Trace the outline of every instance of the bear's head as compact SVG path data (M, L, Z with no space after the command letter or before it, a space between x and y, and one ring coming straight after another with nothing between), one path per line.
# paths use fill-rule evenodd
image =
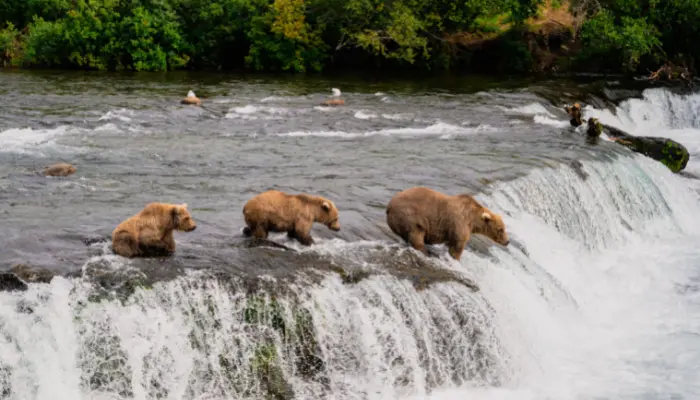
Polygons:
M339 214L338 210L332 201L325 199L321 202L321 211L317 217L316 222L323 223L330 229L334 231L340 231Z
M171 211L172 223L176 230L186 232L190 232L196 229L196 224L191 215L187 209L187 204L174 205Z
M504 246L509 245L509 238L503 220L501 216L493 213L485 209L479 217L479 223L474 225L474 231L488 237L494 241Z

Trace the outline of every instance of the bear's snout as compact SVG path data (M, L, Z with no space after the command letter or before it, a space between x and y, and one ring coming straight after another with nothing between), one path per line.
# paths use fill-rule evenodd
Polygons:
M504 246L508 246L510 242L510 240L506 240L503 244Z
M336 222L329 224L328 227L330 229L337 232L338 231L340 230L340 225L336 220Z

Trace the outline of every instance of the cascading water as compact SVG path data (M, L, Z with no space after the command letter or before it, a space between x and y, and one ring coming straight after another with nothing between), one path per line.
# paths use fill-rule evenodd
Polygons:
M222 280L198 272L150 287L137 285L130 297L97 296L89 281L57 277L48 285L33 284L25 293L0 293L0 353L2 357L0 397L13 399L86 398L184 399L279 398L380 399L432 394L437 397L534 398L580 399L595 398L685 398L698 391L697 368L700 357L698 291L700 250L690 245L700 233L692 218L700 212L697 194L659 164L639 156L612 163L584 162L585 179L568 167L532 171L529 176L497 186L481 200L504 213L512 235L524 244L529 256L516 249L492 248L487 255L467 251L461 265L444 258L438 262L446 269L470 275L482 289L477 293L456 282L438 282L423 288L383 272L349 281L331 271L322 281L300 279L283 290L263 289L253 293L236 280ZM332 256L335 249L352 247L357 259L378 245L329 242L320 243L321 252Z
M604 146L581 148L565 117L530 93L489 93L411 103L410 96L346 94L366 103L336 119L324 116L343 113L343 108L317 110L311 95L270 96L271 88L255 94L238 82L235 96L210 101L232 102L230 111L211 116L206 108L169 109L161 103L149 103L147 90L138 93L144 110L123 109L135 99L111 98L113 111L95 111L92 101L79 119L100 115L111 123L97 126L17 129L21 115L5 121L3 149L18 159L39 147L49 155L87 154L80 180L32 180L15 170L1 184L3 200L18 202L12 222L54 206L72 210L50 228L60 233L76 214L122 207L103 219L57 237L47 252L76 241L80 233L104 228L146 198L141 193L151 190L166 198L193 194L204 234L181 248L215 249L221 260L234 253L227 247L202 246L222 224L228 241L238 199L225 198L238 190L250 193L286 180L304 190L357 185L346 192L379 209L375 195L417 181L456 191L465 169L456 156L446 158L445 149L465 151L479 175L492 163L509 158L540 168L507 175L518 179L492 184L477 198L503 215L514 243L505 249L475 237L459 263L444 255L428 259L401 245L373 239L381 220L349 219L364 240L319 239L316 246L286 253L278 249L256 248L280 263L251 279L259 265L233 272L202 268L152 283L142 270L109 253L105 243L92 244L80 278L57 276L48 284L31 283L24 292L0 292L0 399L200 399L392 399L635 400L700 398L700 223L700 198L691 180L673 174L660 163L624 150L612 151ZM669 136L685 144L692 153L688 169L698 168L694 157L700 155L700 126L695 105L700 97L654 89L622 103L615 114L586 107L586 114L635 134ZM286 152L314 156L332 147L359 149L348 159L315 159L330 171L293 180L286 172L303 175L306 170L296 158L275 165ZM394 163L402 141L410 151L400 174L388 167L386 181L375 183L379 162ZM31 220L13 232L20 255L35 250L21 237L47 222ZM568 166L547 151L582 158ZM346 174L333 166L345 162L354 173ZM25 200L43 194L41 208ZM86 259L83 248L64 257ZM440 161L426 167L430 153L439 155ZM225 186L243 175L245 186ZM259 175L247 175L267 164L274 165ZM351 217L370 208L345 211ZM497 161L481 156L499 152ZM73 112L76 95L65 108ZM230 160L239 155L245 168ZM598 162L582 156L594 152ZM492 136L505 129L511 136ZM63 142L57 138L79 131ZM293 256L294 266L283 264Z

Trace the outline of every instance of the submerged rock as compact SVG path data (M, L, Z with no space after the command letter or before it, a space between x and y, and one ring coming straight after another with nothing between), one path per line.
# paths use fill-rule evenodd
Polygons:
M28 289L28 285L17 277L17 276L11 273L0 273L0 291L24 291Z
M52 272L41 268L32 267L25 264L18 264L10 268L9 272L0 273L0 291L24 291L28 289L28 283L50 283L54 275Z
M28 283L50 283L54 276L54 273L48 270L42 268L32 267L28 265L24 264L17 264L11 268L11 272L22 280Z

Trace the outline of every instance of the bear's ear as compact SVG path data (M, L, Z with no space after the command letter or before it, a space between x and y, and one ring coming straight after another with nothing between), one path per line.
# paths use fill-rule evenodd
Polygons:
M330 211L331 207L330 203L326 201L324 201L321 206L326 212Z
M487 223L492 220L492 216L491 214L487 212L483 212L481 216L482 220Z
M179 223L179 207L176 206L171 209L170 215L174 225L177 226Z

